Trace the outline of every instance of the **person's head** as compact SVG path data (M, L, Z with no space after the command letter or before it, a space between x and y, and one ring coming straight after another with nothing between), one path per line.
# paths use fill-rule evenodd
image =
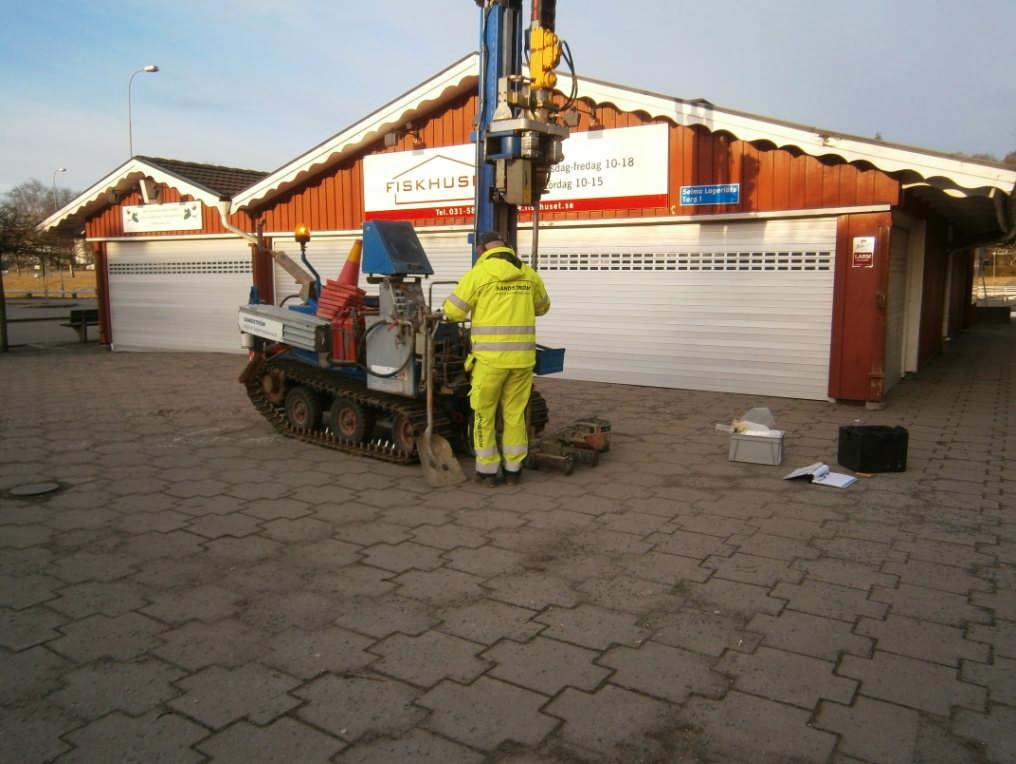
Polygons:
M495 231L485 231L478 234L476 238L476 245L477 253L480 254L493 247L504 246L505 243L501 234Z

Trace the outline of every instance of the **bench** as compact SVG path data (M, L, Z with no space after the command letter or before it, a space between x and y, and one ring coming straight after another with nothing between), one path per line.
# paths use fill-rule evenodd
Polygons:
M62 326L74 329L78 333L79 341L83 343L87 341L87 330L89 326L98 326L98 308L92 308L90 309L72 309L69 314L68 321L60 324Z

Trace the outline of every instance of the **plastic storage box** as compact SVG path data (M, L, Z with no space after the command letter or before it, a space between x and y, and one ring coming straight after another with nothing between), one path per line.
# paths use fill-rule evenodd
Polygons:
M906 471L908 444L908 432L905 428L897 426L856 425L854 426L841 426L839 430L838 453L839 464L855 471L869 473Z
M563 372L565 348L550 348L538 344L536 347L536 360L534 370L535 375L542 375Z
M783 435L776 436L754 435L743 433L733 433L730 437L729 453L728 455L729 461L745 462L768 465L778 465L782 464Z

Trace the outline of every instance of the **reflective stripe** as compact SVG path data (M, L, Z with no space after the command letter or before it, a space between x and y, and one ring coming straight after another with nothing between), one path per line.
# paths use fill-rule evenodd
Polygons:
M458 297L454 293L447 298L447 300L462 310L468 312L471 310L472 306Z
M535 350L536 344L535 342L480 342L472 344L472 351L520 351Z
M487 458L492 457L497 455L498 453L497 449L494 446L489 448L481 448L475 449L475 456L481 458Z
M529 452L527 445L502 445L502 450L505 455L524 455Z
M536 329L535 325L531 326L477 326L474 324L471 328L472 335L506 335L535 334Z
M478 474L485 475L491 475L496 476L500 465L499 461L492 464L482 464L478 462L475 466L475 470Z

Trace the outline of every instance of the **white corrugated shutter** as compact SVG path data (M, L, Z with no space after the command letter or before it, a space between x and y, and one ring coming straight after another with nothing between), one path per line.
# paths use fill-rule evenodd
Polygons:
M828 387L836 228L836 218L778 220L613 227L547 228L540 231L540 270L552 299L552 311L537 323L540 344L566 348L564 377L617 383L826 400ZM521 254L528 255L528 230L519 237Z
M316 236L308 243L306 251L308 261L320 277L323 287L331 279L337 279L348 256L350 249L357 237L353 236L343 237ZM300 294L300 287L290 274L274 262L274 270L275 304L281 304L288 296ZM285 252L294 262L307 270L300 258L300 245L291 239L285 240L280 237L273 240L273 249ZM360 279L361 289L365 286L362 273ZM291 299L287 304L294 304Z
M907 264L908 242L908 231L900 227L893 227L891 232L889 266L889 275L887 300L884 393L888 392L902 377L904 372L903 356L905 319L906 315L908 269Z
M111 242L107 245L113 350L168 350L243 353L237 323L237 308L247 302L252 279L249 245L238 239Z

